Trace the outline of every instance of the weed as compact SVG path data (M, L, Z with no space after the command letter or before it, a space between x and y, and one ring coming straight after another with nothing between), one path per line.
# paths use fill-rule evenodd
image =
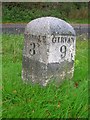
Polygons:
M75 67L74 76L71 80L67 80L63 82L61 86L58 87L53 84L50 84L44 88L38 85L23 84L21 76L22 66L22 56L23 42L24 36L22 35L6 35L4 33L2 37L3 59L2 69L3 73L3 79L2 84L3 82L2 101L2 117L5 118L87 118L88 116L88 80L87 76L88 70L88 53L87 55L88 48L88 44L87 40L83 41L78 40L77 38L76 50L76 54Z

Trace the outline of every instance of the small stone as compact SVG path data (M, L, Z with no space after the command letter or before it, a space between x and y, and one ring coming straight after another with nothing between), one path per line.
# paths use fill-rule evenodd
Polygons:
M69 79L72 78L74 70L75 49L76 43L76 35L74 30L72 26L63 20L53 17L43 17L34 20L27 24L26 28L25 29L25 39L23 53L23 60L22 67L23 65L22 72L22 76L23 80L27 82L38 83L43 86L45 86L50 82L53 80L57 83L59 83L65 79Z

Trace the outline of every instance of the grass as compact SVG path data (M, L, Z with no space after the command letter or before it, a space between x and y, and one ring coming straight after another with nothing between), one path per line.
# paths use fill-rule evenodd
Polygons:
M3 79L2 102L2 117L5 118L87 118L88 116L88 76L87 78L88 70L88 41L86 40L81 41L80 39L77 39L76 51L75 68L74 76L72 80L66 80L66 81L62 83L62 85L58 87L53 84L50 84L44 88L38 85L29 85L23 84L21 77L22 63L22 53L24 36L22 35L7 35L3 34L2 36L3 58L3 65L2 63L3 69L2 67L3 75Z
M1 45L2 40L2 36L0 36L0 64L1 62L0 67L0 119L2 115L2 57L1 53L2 49L2 43Z

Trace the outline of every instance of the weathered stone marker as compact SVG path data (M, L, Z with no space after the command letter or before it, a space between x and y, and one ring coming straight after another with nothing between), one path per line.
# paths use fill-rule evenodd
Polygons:
M72 78L74 69L74 61L75 51L76 35L74 30L72 26L66 22L60 19L53 17L43 17L34 20L27 24L25 31L25 39L23 53L23 60L22 77L25 82L27 82L38 83L44 86L46 86L49 81L55 80L56 83L59 83L65 79L67 79Z

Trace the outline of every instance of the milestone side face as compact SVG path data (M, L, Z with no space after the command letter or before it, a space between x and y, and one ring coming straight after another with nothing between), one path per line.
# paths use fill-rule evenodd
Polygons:
M44 17L42 18L41 18L34 20L27 25L25 32L25 39L23 53L23 60L22 77L25 82L39 83L40 84L44 86L46 86L50 81L55 80L56 83L60 83L65 79L67 79L72 78L74 69L74 65L75 49L76 39L75 32L72 27L69 24L62 20L57 18L49 17Z

